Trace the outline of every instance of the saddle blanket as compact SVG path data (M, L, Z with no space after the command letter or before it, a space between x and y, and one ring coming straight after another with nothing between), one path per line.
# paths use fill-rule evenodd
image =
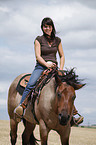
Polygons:
M24 90L27 85L27 84L29 81L31 74L27 74L25 75L20 79L18 84L16 88L16 89L20 94L21 95L22 95Z

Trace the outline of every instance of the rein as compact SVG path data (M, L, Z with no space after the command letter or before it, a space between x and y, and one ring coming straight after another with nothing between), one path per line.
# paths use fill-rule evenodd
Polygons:
M52 66L54 67L49 68L44 71L43 72L39 79L38 79L34 88L33 89L31 96L31 100L34 100L34 96L36 96L35 100L36 99L38 98L39 99L40 94L43 87L56 75L57 71L57 66Z
M39 122L37 118L35 112L35 108L34 110L35 106L35 101L37 98L37 105L39 102L40 94L43 87L57 74L58 68L55 64L53 67L49 68L44 71L43 72L39 79L37 81L35 86L32 91L31 96L32 108L32 112L35 119L38 123L39 125Z

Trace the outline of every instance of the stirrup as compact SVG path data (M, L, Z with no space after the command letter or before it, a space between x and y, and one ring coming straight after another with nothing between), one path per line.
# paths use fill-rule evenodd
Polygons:
M15 115L15 120L18 122L20 122L23 117L23 107L20 105L16 107L14 111Z
M84 119L84 117L82 116L81 116L76 119L75 117L75 123L78 125L82 123Z
M84 119L84 117L82 116L78 117L79 118L72 117L71 123L70 121L71 126L77 125L76 126L82 123Z

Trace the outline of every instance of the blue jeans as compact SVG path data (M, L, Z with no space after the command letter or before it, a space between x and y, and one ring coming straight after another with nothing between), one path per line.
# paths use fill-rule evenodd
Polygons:
M28 94L32 89L33 88L34 88L37 81L41 75L44 70L48 68L44 66L38 63L37 63L33 72L32 73L28 83L23 93L22 98L20 102L21 105L22 103L25 99Z

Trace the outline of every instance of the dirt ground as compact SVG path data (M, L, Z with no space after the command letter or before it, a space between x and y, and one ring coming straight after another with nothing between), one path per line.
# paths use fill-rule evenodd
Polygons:
M89 128L73 127L72 128L70 138L70 145L96 145L96 129ZM10 142L10 126L9 121L1 120L0 121L0 145L11 145ZM51 131L48 138L48 145L61 145L60 140L60 139L57 133L53 131ZM15 145L19 145L23 144L21 142L21 135L23 131L24 128L23 127L22 121L20 124L19 122L18 131L18 135L17 144ZM39 139L39 132L38 125L35 130L35 137Z

